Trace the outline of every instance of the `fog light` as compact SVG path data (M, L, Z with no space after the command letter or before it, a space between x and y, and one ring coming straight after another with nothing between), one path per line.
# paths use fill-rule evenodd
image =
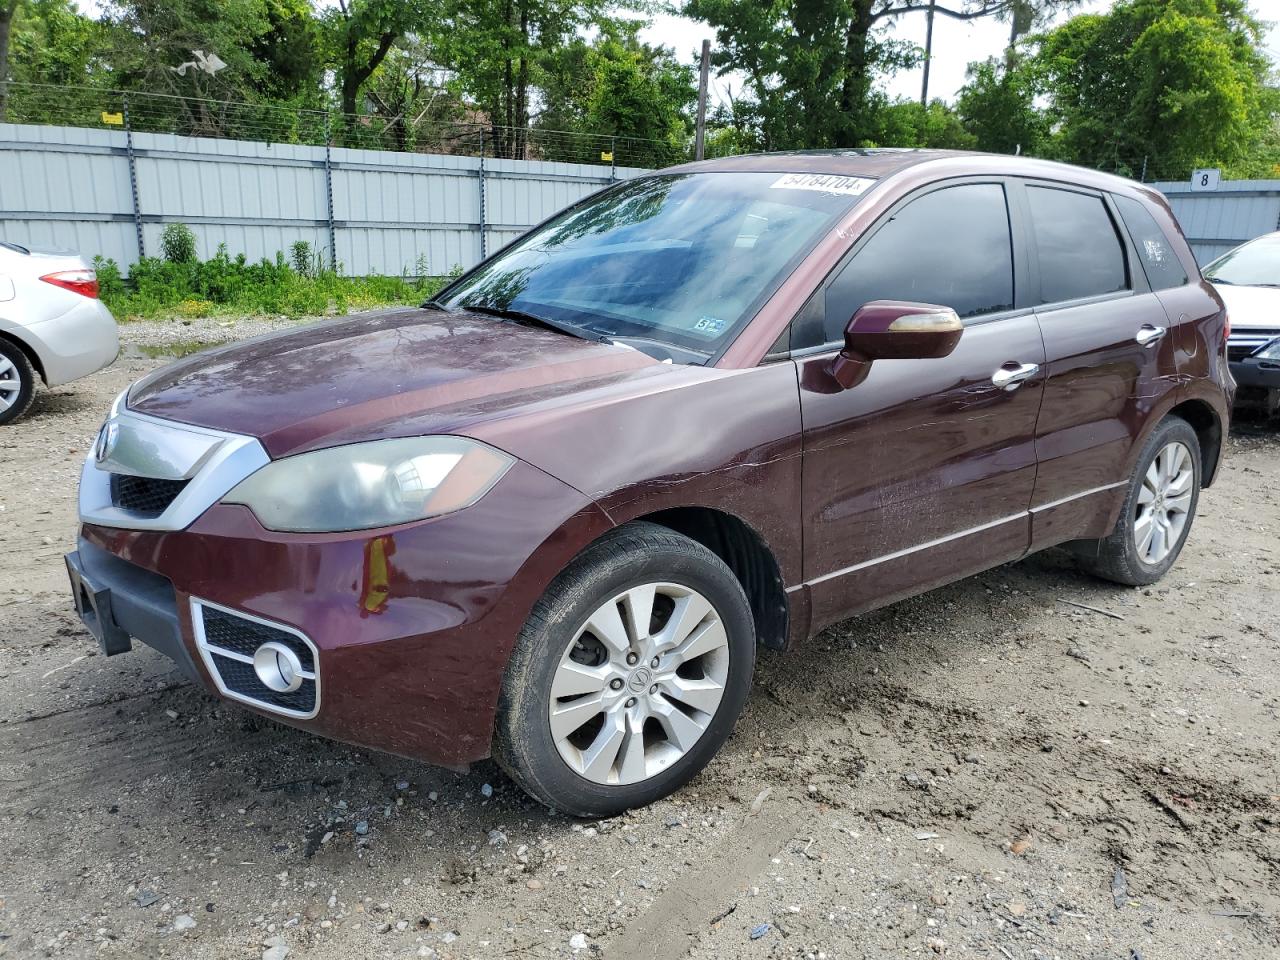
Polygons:
M257 676L262 683L271 690L280 693L294 692L303 684L302 666L299 658L293 650L281 643L269 641L258 648L253 656L253 665Z

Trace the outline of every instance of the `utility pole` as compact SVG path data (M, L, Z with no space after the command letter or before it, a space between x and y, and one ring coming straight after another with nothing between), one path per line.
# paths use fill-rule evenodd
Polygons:
M704 160L705 148L705 129L706 107L709 69L710 40L705 38L702 42L699 85L697 107L695 146L695 160Z
M923 67L923 75L921 97L921 106L927 106L931 59L934 18L935 0L930 0L927 12L926 25L925 57Z

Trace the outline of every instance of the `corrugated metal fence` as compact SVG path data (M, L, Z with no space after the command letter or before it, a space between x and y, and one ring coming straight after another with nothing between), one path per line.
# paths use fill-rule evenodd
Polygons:
M1280 230L1280 180L1237 180L1221 182L1216 191L1193 191L1188 182L1161 182L1152 184L1165 194L1201 266L1240 244L1263 234Z
M220 243L254 260L287 251L301 239L348 275L436 275L470 265L556 211L618 179L644 172L636 168L293 145L70 127L0 124L0 239L22 244L62 247L114 259L125 269L142 255L158 256L160 232L167 223L184 222L194 230L202 257L212 256Z
M299 239L347 274L442 274L457 266L465 268L556 211L614 181L644 172L641 168L285 144L62 126L0 124L0 239L26 244L63 247L112 258L125 269L143 253L156 256L164 224L182 221L194 229L202 256L212 256L220 243L254 260L287 251ZM1202 265L1246 240L1280 228L1280 180L1223 181L1217 191L1194 192L1187 181L1154 183L1167 196Z

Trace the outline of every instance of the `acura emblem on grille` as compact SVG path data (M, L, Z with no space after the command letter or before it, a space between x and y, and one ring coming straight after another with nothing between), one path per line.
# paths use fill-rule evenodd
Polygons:
M102 426L95 449L95 460L100 464L106 461L114 450L119 438L119 424L114 420L109 420Z

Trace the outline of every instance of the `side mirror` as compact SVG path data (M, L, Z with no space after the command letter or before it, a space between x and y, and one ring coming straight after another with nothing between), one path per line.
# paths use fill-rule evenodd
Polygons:
M922 359L946 357L953 352L963 333L963 323L952 308L938 305L885 300L876 300L863 305L850 320L845 330L845 346L832 364L832 375L843 388L851 388L864 378L871 361L879 359Z

